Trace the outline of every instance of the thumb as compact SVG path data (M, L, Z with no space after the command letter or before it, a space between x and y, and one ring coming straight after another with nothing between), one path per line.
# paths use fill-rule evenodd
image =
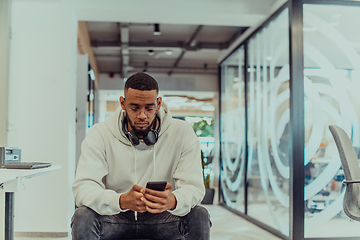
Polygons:
M172 185L169 183L168 182L165 188L165 190L172 189Z

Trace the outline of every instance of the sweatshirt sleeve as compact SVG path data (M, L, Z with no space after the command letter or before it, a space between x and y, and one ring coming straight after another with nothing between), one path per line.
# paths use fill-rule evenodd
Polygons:
M105 147L103 141L99 141L102 137L96 125L91 128L81 147L81 155L78 164L75 179L72 186L77 207L86 206L92 209L101 215L111 215L119 213L121 211L119 204L119 199L121 194L117 193L113 190L105 189L105 178L108 173L108 166L105 157Z
M179 163L175 171L173 176L175 183L176 190L173 191L177 201L177 205L175 209L170 211L173 215L183 216L190 212L191 208L200 203L203 198L205 194L205 189L203 179L201 161L201 150L200 143L198 139L189 124L186 130L184 138L183 147Z

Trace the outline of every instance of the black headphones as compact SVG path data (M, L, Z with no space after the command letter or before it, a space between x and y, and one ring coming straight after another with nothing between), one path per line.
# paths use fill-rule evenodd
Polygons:
M157 142L159 133L160 131L160 119L156 114L156 118L155 119L157 119L159 124L157 130L150 129L146 136L145 135L143 139L145 144L149 146L153 145ZM128 121L126 115L125 117L122 124L122 129L128 139L129 139L133 146L135 146L139 145L140 141L136 134L135 134L134 130L128 131L127 123ZM155 121L155 126L156 124L156 120Z

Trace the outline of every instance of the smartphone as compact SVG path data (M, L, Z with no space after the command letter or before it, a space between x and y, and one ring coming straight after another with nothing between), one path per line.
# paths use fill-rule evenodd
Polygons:
M146 188L159 191L164 191L167 183L166 181L150 181L148 182L147 183Z

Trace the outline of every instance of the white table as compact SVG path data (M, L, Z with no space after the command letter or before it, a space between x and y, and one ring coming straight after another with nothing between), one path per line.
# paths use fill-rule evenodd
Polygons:
M45 174L53 170L60 169L61 167L55 164L54 166L43 168L27 170L23 169L0 169L0 184L1 188L5 191L5 240L13 240L14 238L14 193L24 188L24 180L30 178L35 177L40 175Z

